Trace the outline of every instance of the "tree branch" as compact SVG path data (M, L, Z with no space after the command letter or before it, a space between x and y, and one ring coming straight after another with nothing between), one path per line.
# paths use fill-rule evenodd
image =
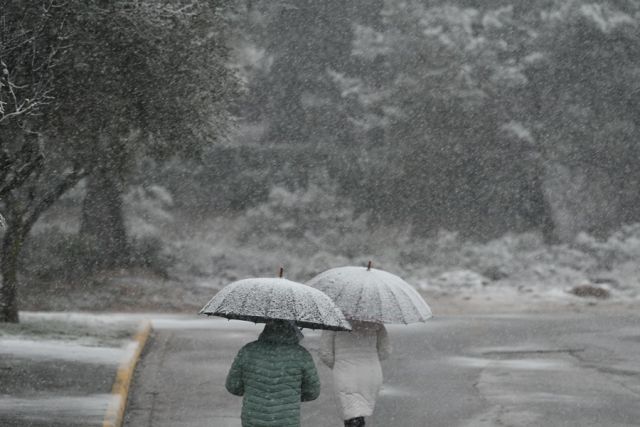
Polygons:
M0 199L10 191L19 187L35 172L43 166L44 157L43 148L38 142L34 143L27 142L23 144L20 150L12 160L7 153L3 152L0 156L0 165L7 169L3 170L2 179L7 181L0 184ZM11 165L18 169L12 172L8 169Z
M43 212L44 212L60 198L63 194L74 186L83 178L89 174L85 169L75 169L70 172L46 193L42 197L39 202L35 203L28 212L25 222L24 230L30 230L33 225Z

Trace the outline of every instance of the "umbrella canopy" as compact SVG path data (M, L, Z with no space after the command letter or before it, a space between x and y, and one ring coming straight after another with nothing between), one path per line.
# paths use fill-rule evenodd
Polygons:
M340 310L326 294L309 286L282 278L251 278L234 282L226 286L211 299L199 313L202 314L219 316L231 319L244 320L263 323L272 320L287 320L294 321L298 326L312 329L351 330L351 327Z
M332 298L348 319L384 323L399 323L403 324L423 322L432 316L429 306L413 287L399 277L385 271L371 268L347 266L328 270L311 279L307 284L322 291Z

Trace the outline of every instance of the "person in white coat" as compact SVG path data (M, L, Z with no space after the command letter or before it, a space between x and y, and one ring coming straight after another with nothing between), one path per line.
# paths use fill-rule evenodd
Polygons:
M334 388L342 418L346 427L361 427L365 425L364 417L372 416L383 379L380 361L386 359L391 352L386 329L383 324L378 323L350 320L352 331L348 332L322 331L321 342L319 351L320 359L333 370Z

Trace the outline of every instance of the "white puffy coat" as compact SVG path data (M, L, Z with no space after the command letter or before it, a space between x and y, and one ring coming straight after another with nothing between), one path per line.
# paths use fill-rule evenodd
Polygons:
M375 403L383 381L380 361L388 357L390 349L386 328L382 324L358 321L350 321L352 328L351 332L322 331L319 354L321 359L325 364L333 369L334 389L343 420L372 415L375 407Z

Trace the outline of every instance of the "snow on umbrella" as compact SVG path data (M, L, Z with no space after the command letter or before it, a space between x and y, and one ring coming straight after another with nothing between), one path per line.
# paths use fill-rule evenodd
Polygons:
M348 319L381 323L402 324L424 322L432 316L429 306L413 287L399 277L385 271L372 268L368 267L358 267L350 266L331 269L319 274L306 283L322 291L332 298Z
M230 319L234 319L265 323L270 320L286 320L293 321L300 327L315 329L344 330L352 330L350 325L340 310L329 297L322 292L309 286L282 278L250 278L231 283L218 292L205 306L199 314L220 316Z

